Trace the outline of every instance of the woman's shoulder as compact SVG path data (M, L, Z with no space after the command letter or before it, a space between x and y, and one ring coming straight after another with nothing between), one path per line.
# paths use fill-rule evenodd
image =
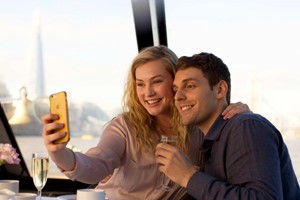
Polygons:
M125 116L122 112L122 114L119 114L114 117L109 121L108 121L103 130L101 138L111 138L113 137L116 138L121 138L128 143L134 143L134 137L133 131L130 125L127 121Z
M124 113L121 113L111 118L105 125L105 127L120 125L123 126L127 126L127 123L126 122Z
M125 116L124 113L119 113L121 114L117 114L116 116L113 116L109 122L117 122L124 121Z
M109 131L115 131L122 132L122 133L127 135L131 130L130 126L126 119L126 117L124 113L122 113L115 116L105 124L104 128L104 132Z

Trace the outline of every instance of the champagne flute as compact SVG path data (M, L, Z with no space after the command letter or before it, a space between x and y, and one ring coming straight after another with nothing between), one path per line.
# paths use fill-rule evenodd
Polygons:
M160 142L162 143L166 143L171 145L176 146L178 137L176 136L171 136L161 135L161 137ZM173 183L164 173L163 175L163 182L162 189L166 191L170 191L173 184Z
M31 162L32 175L34 184L38 191L37 200L41 200L41 194L42 190L46 183L48 175L49 161L48 154L39 152L40 153L33 153L32 156L32 164Z

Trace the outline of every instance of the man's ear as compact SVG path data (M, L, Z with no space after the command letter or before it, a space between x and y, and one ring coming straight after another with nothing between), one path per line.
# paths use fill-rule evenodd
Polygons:
M214 87L216 87L215 94L216 98L219 99L225 98L226 100L226 96L228 91L228 86L226 82L227 81L222 80Z

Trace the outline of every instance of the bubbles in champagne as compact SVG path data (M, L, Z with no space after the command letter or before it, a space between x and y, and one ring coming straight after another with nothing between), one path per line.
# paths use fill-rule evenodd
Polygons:
M48 157L33 157L32 160L32 175L34 184L38 190L42 190L42 189L45 185L47 180L48 172L49 161Z

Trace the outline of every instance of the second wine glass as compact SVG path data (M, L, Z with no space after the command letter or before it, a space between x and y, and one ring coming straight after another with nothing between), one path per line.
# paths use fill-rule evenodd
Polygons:
M161 141L161 143L165 143L169 144L173 146L176 146L178 138L178 137L174 135L175 136L171 136L161 135L160 143ZM173 184L173 182L164 174L163 173L164 178L163 176L163 182L162 189L166 191L170 191Z
M48 154L46 153L33 153L32 156L32 161L31 166L32 172L32 176L34 184L38 191L37 200L41 200L41 192L47 181L49 165L49 161Z

